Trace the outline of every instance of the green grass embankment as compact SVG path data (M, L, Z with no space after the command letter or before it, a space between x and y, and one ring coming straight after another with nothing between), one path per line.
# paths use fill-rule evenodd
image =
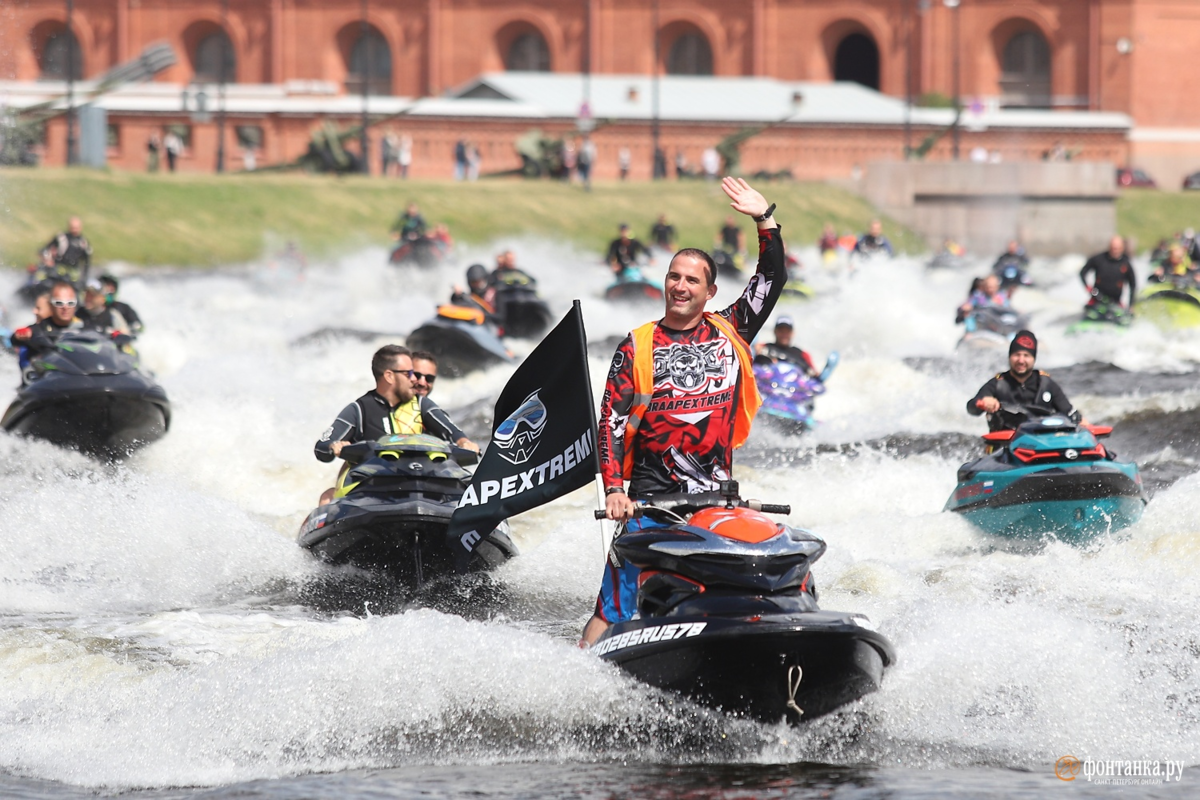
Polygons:
M457 241L478 245L502 236L525 235L562 239L583 248L603 252L622 220L629 223L638 237L645 237L658 213L666 213L679 232L680 245L710 248L717 230L730 208L718 185L698 182L597 183L591 192L550 181L486 180L475 183L427 182L297 175L151 175L81 170L0 170L0 205L5 210L0 232L0 264L23 267L72 214L80 214L99 263L121 261L144 265L204 266L252 260L285 240L294 240L308 253L328 255L367 244L387 244L389 226L410 199L419 203L427 220L446 222ZM758 185L777 206L788 241L811 244L825 222L833 222L839 232L862 231L874 214L868 203L850 192L824 184L787 182ZM885 220L885 231L902 250L924 250L919 237Z
M1117 205L1118 231L1122 236L1134 238L1139 252L1152 249L1160 239L1168 238L1188 227L1200 228L1200 192L1165 192L1157 190L1127 189L1119 195Z

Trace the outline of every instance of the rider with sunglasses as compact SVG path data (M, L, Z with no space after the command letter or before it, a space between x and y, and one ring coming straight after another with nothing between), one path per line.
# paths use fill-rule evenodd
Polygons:
M415 394L422 396L428 396L432 391L433 385L437 378L438 370L436 356L426 351L417 351L412 353L413 372L412 377Z
M36 322L32 325L14 331L12 337L14 344L26 348L28 355L32 356L54 350L58 338L65 332L83 330L86 326L76 315L78 302L75 288L70 282L59 280L51 284L49 299L49 316Z
M343 447L356 442L376 440L390 434L431 434L465 448L479 451L479 447L458 428L443 409L426 396L418 393L414 384L414 365L412 352L400 345L385 345L374 354L371 366L376 383L375 387L345 407L330 427L325 430L313 449L317 459L328 463L339 455ZM331 487L321 495L322 506L331 500L335 490Z

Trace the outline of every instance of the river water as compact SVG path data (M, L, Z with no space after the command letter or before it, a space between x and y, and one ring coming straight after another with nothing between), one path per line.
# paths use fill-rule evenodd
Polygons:
M1139 321L1127 333L1064 334L1082 298L1076 258L1036 263L1036 287L1017 295L1041 339L1039 366L1053 373L1090 420L1114 424L1113 448L1141 463L1153 498L1138 526L1084 550L1051 542L1020 550L984 538L942 507L984 424L964 413L964 403L1005 359L956 359L953 308L963 298L970 274L927 271L917 260L865 266L852 279L809 266L817 299L780 305L797 319L797 339L819 359L835 348L843 358L817 408L823 426L802 441L760 427L735 462L745 495L793 505L792 520L827 539L829 552L815 568L824 607L867 613L900 654L880 693L801 729L732 720L642 687L572 646L596 596L603 549L586 490L512 521L522 554L488 580L408 608L370 583L319 565L293 542L297 527L336 471L312 458L311 444L345 404L370 386L369 355L419 324L462 273L450 267L401 280L377 250L307 267L269 261L206 272L127 270L121 293L148 322L139 349L172 398L175 416L169 436L116 467L0 433L0 796L70 798L118 792L137 797L803 797L1039 796L1061 791L1097 797L1130 791L1079 777L1068 790L1054 774L1058 758L1184 763L1182 782L1137 786L1139 796L1197 793L1200 763L1200 334L1165 334ZM541 242L511 241L459 258L462 265L511 244L560 314L582 298L597 392L612 350L604 341L655 315L655 309L614 308L599 299L607 275L598 258ZM491 403L509 374L502 368L436 384L434 396L473 435L487 435ZM0 358L0 386L17 385L15 360Z

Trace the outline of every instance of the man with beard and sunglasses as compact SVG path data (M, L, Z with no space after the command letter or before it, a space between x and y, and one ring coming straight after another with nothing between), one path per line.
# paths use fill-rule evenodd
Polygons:
M759 267L738 299L719 313L706 312L705 306L716 294L716 266L709 254L694 248L682 249L671 259L665 282L665 316L638 328L623 341L615 353L601 403L598 444L608 518L625 524L620 534L650 525L633 517L636 501L657 495L714 491L731 476L733 450L744 442L761 401L754 380L750 345L771 313L788 278L780 230L773 218L774 206L742 179L726 178L721 184L734 210L753 218L758 226ZM630 619L636 607L639 568L621 560L613 550L607 561L595 612L583 630L580 647L591 646L611 624Z
M436 436L461 447L479 451L479 447L460 430L445 412L426 396L416 393L413 381L414 365L411 351L400 345L385 345L373 355L371 367L376 386L345 407L331 426L324 431L314 448L315 457L322 462L331 462L345 446L362 441L373 441L391 434L408 435L426 433ZM320 505L331 501L337 488L331 487L321 494Z
M426 397L432 392L433 385L438 376L438 368L436 355L425 351L414 351L412 355L413 370L412 377L414 392L418 395Z

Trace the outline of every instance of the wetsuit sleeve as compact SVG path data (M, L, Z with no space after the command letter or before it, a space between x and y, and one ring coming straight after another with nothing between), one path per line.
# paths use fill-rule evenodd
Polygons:
M759 256L756 273L752 276L741 296L730 306L718 313L733 323L744 341L750 344L758 334L774 308L788 279L782 238L779 227L759 231Z
M426 431L453 444L466 437L465 433L456 426L449 416L447 412L426 396L422 396L420 401L420 408L423 425Z
M606 264L611 266L614 260L618 260L618 248L619 240L613 240L610 244L606 257Z
M1079 273L1081 281L1086 288L1091 288L1088 279L1090 274L1094 283L1097 269L1094 256L1093 258L1089 258Z
M625 428L633 402L633 349L632 336L627 336L618 348L613 357L601 402L599 418L598 447L601 471L605 489L624 487L622 477L625 448Z
M126 303L117 301L113 305L129 325L132 332L139 333L144 329L144 324L140 317L134 309Z
M30 335L28 340L24 343L27 350L30 355L40 355L55 350L55 340L44 331L40 325L35 325L30 327Z
M1077 424L1081 421L1082 415L1071 403L1059 385L1047 375L1041 373L1039 387L1041 394L1050 393L1050 399L1048 404L1054 411L1067 417Z
M979 416L985 412L975 404L984 398L997 396L997 379L993 378L983 385L974 397L968 401L966 407L969 414L973 416Z
M882 244L884 248L887 252L889 257L893 257L895 256L893 245L887 237L882 237Z
M1129 292L1129 299L1128 304L1131 308L1135 302L1136 294L1136 280L1135 271L1131 263L1127 260L1125 263L1126 269L1125 275Z
M335 458L330 446L333 442L344 441L352 443L362 440L362 429L361 410L355 401L342 410L331 426L325 430L314 447L314 454L319 461L329 462Z

